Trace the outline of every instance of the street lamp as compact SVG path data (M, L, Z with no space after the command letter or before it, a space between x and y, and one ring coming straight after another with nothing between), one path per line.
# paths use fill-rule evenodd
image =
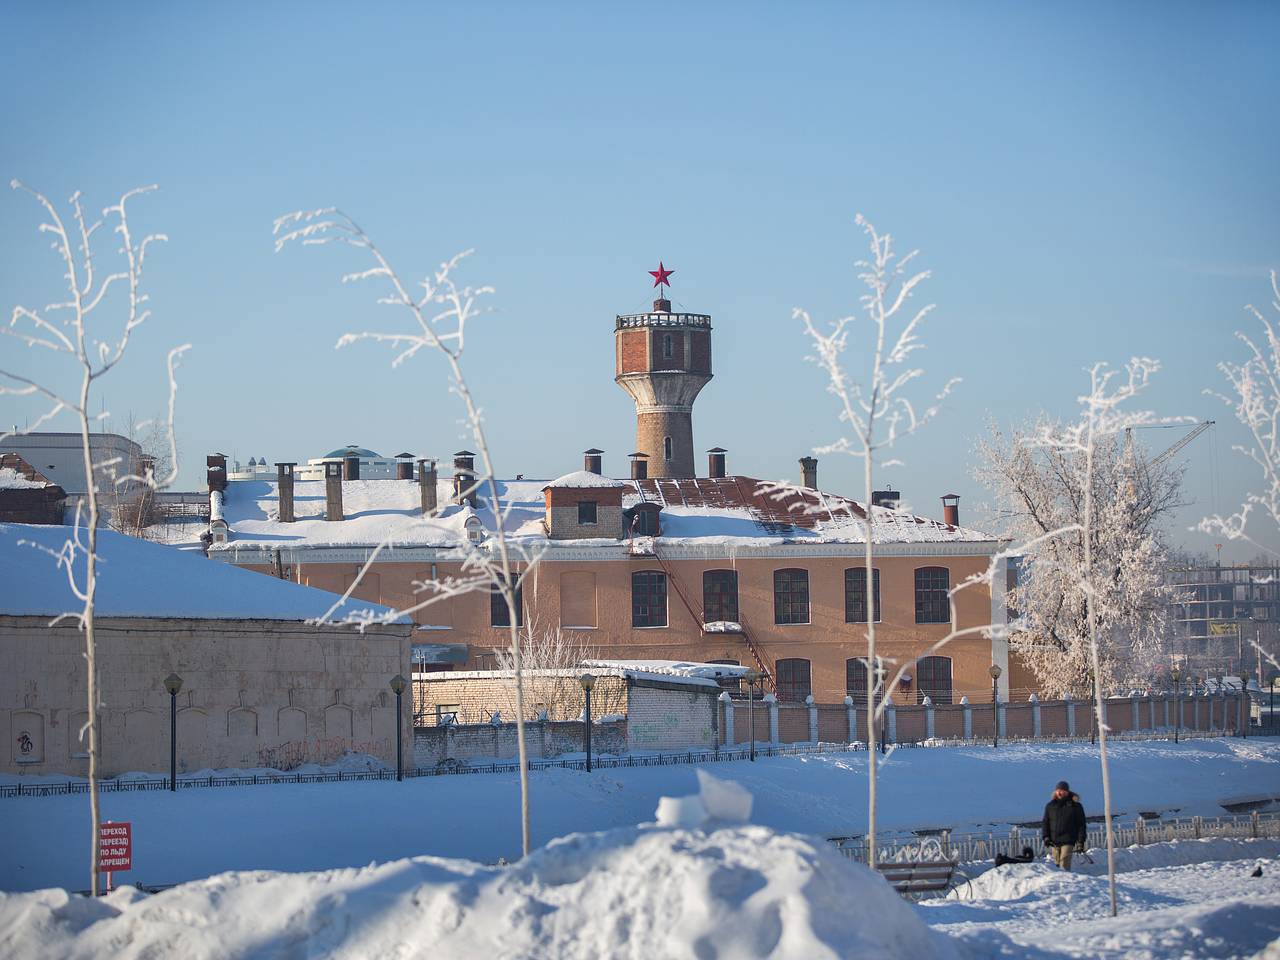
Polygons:
M1175 700L1175 744L1179 742L1179 738L1181 714L1180 684L1181 674L1180 669L1176 666L1171 669L1171 678L1174 684Z
M996 664L992 664L988 672L992 680L993 722L993 748L998 746L999 719L998 696L998 680L1002 674L1002 670L1000 666Z
M183 684L183 680L176 673L172 673L164 679L163 684L170 696L171 702L171 755L170 788L171 792L176 792L176 697Z
M753 694L755 685L760 679L761 673L753 668L747 670L744 676L748 684L749 726L749 759L755 762L755 740L754 707Z
M396 737L396 778L398 782L403 781L402 747L402 696L407 686L407 681L400 673L390 680L390 686L396 697L396 713L395 717Z
M1246 672L1242 670L1240 675L1241 685L1240 715L1241 717L1241 736L1247 739L1248 733L1248 727L1251 720L1251 704L1248 699L1248 677Z
M596 678L588 672L577 678L584 692L585 700L584 717L585 715L584 739L586 758L586 771L590 773L592 769L591 750L591 734L592 730L591 711L591 694Z
M869 721L869 728L874 721L875 715L880 713L880 701L885 697L884 680L887 670L877 657L874 673L875 677L875 687L873 693L873 716ZM887 753L887 740L886 731L882 723L879 732L879 750L883 756Z

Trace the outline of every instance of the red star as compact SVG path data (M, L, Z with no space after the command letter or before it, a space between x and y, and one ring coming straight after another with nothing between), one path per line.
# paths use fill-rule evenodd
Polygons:
M655 278L653 286L656 287L660 285L664 285L669 286L669 277L674 274L674 271L665 269L661 260L657 271L647 271Z

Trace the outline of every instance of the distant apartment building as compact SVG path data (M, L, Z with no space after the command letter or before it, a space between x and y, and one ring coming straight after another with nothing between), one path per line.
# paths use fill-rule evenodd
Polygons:
M1212 563L1171 566L1168 578L1180 595L1170 610L1173 653L1190 677L1197 679L1226 675L1239 676L1242 671L1263 681L1270 675L1265 656L1260 660L1255 643L1272 657L1280 653L1280 566L1261 564L1224 565Z

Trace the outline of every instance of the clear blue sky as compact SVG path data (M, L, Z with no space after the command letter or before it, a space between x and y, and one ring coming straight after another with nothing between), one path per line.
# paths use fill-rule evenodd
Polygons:
M550 477L579 466L581 450L598 445L617 474L634 443L632 406L612 380L614 314L644 307L658 259L675 269L673 300L714 317L716 377L696 404L695 442L729 448L730 470L762 477L795 476L797 459L835 434L834 415L790 309L831 317L856 306L857 211L921 251L936 309L923 361L934 383L954 374L965 381L936 424L897 452L907 464L887 476L921 512L939 513L938 495L957 491L969 521L983 496L971 478L972 445L988 415L1003 421L1070 409L1090 362L1146 353L1166 364L1148 401L1163 414L1218 418L1217 436L1189 447L1185 526L1208 509L1233 505L1256 476L1228 448L1242 436L1203 389L1221 384L1214 363L1233 354L1244 303L1267 301L1266 269L1280 265L1279 5L1264 3L935 3L653 4L7 4L0 72L0 169L60 198L79 188L99 207L130 186L156 182L162 191L137 205L137 223L172 237L153 257L148 280L156 316L104 396L116 419L162 408L164 351L189 340L179 411L184 487L199 484L205 452L301 460L353 441L383 452L446 455L466 443L439 364L425 356L393 372L376 347L332 348L340 333L402 322L370 305L374 290L339 286L340 273L362 266L351 251L272 250L271 219L291 209L338 204L361 220L406 274L420 275L460 248L477 247L465 278L496 286L495 313L474 331L467 358L503 473ZM29 200L7 191L0 198L0 303L47 302L58 276ZM820 463L823 487L855 492L853 461ZM22 422L31 410L9 400L3 420Z

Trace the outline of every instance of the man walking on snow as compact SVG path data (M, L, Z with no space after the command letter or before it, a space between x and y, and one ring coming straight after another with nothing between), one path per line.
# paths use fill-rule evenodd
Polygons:
M1067 781L1059 781L1056 786L1052 798L1045 807L1042 832L1044 841L1051 853L1055 864L1065 870L1070 870L1073 850L1083 853L1087 832L1086 817L1078 796L1072 792Z

